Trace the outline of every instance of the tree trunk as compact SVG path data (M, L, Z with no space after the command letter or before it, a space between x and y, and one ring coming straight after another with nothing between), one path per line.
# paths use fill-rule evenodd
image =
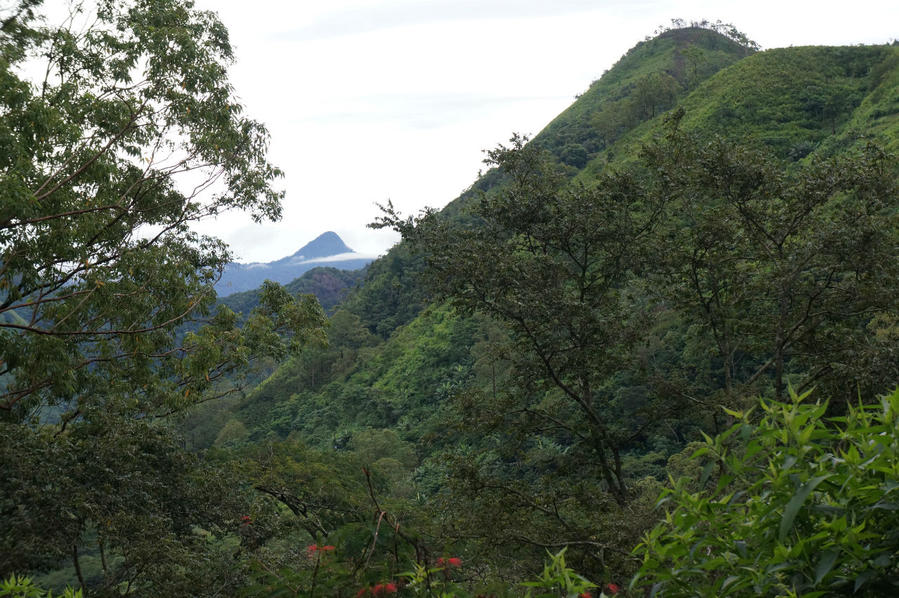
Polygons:
M86 596L86 586L80 566L79 557L76 543L74 544L72 546L72 553L73 563L80 586L83 595Z

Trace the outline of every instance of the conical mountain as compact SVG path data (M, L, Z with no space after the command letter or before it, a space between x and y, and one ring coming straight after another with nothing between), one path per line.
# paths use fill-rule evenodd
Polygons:
M329 231L320 235L312 241L305 245L292 255L281 259L272 263L275 264L287 263L296 260L307 260L332 256L347 253L353 253L353 250L345 244L341 238L334 232Z
M323 266L344 270L354 270L362 268L374 259L374 257L356 253L334 232L329 231L320 235L291 255L272 262L243 264L234 262L228 264L224 270L222 278L215 287L218 294L223 297L235 293L248 291L259 288L265 280L286 284L295 280L311 269Z

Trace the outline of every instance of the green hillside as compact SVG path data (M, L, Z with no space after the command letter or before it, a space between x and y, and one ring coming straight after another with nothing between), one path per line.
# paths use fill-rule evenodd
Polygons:
M293 295L304 294L313 294L325 310L329 312L348 295L350 291L363 279L365 269L353 270L344 270L328 267L318 267L307 272L293 281L284 285L285 289ZM219 302L236 312L246 315L259 304L259 294L258 290L233 293L220 299Z
M686 111L685 126L739 138L753 138L766 144L781 156L799 160L814 151L834 152L846 149L861 137L882 136L882 142L890 148L895 142L895 73L898 48L881 46L877 47L844 47L840 48L806 47L773 50L757 54L709 79L683 100L682 105ZM622 143L635 142L641 131L635 131L634 136Z
M580 157L595 158L596 154L610 145L628 129L669 109L681 98L712 75L752 54L754 50L711 30L696 27L672 30L638 44L628 52L567 109L557 117L535 137L535 141L553 153L564 163L581 168L586 162Z

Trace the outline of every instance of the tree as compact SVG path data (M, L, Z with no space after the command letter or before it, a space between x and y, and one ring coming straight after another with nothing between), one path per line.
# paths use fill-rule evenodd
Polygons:
M671 107L675 102L680 86L676 79L664 72L654 72L639 79L636 83L630 98L630 110L633 121L638 123L654 117L659 113Z
M145 412L178 402L177 396L197 396L220 372L221 362L208 361L206 372L196 371L160 386L153 372L168 371L188 354L200 355L200 346L174 348L175 326L206 311L215 297L211 286L229 255L221 242L192 232L190 224L232 208L247 209L255 220L279 217L281 193L270 186L281 173L264 159L268 137L263 125L244 117L226 75L232 56L226 30L213 14L196 11L185 0L100 1L94 15L75 4L62 27L41 26L33 0L22 0L4 15L0 32L0 135L4 140L0 154L0 350L4 383L0 393L0 413L17 420L38 407L56 406L81 412L112 400L137 400ZM215 335L210 331L201 340L233 347L225 317ZM34 62L41 63L40 79L31 82L21 74L32 71Z
M55 434L53 428L0 425L0 465L4 473L0 482L0 510L5 524L0 539L0 570L6 572L72 567L72 581L90 595L145 595L150 589L164 595L205 595L213 587L231 586L240 572L235 570L235 553L209 540L213 537L222 537L239 530L241 515L248 512L251 495L239 489L239 479L224 467L184 451L165 428L148 421L113 416L72 423L64 434ZM202 566L184 567L186 562Z
M185 454L157 418L235 390L227 376L256 356L282 357L322 333L325 317L314 297L293 298L275 284L264 287L260 308L238 329L238 316L226 308L210 314L215 294L212 286L230 256L221 241L194 233L191 224L231 209L246 210L254 220L278 218L282 194L272 186L281 173L266 160L268 136L264 126L245 117L226 75L232 54L227 32L214 14L195 10L190 0L100 0L91 11L74 2L62 26L43 25L39 0L22 0L0 11L0 288L0 456L3 462L0 508L5 524L0 539L0 574L70 558L82 586L113 593L145 592L148 583L169 596L202 593L199 575L190 590L184 560L212 562L216 548L196 534L200 530L223 531L236 524L240 490L199 459ZM92 537L104 560L102 580L94 583L82 576L79 554Z
M660 227L655 242L656 285L664 300L706 329L722 363L723 386L729 397L771 374L775 399L783 400L789 376L801 390L822 382L841 385L847 399L854 395L858 383L870 392L879 392L898 373L894 367L878 370L863 366L866 360L878 361L872 354L890 350L874 336L872 326L895 319L899 294L899 257L895 249L899 234L895 218L898 198L895 159L872 144L860 153L815 159L807 165L790 166L774 158L767 150L718 138L702 139L679 129L680 112L673 116L667 136L646 148L644 155L655 193L665 198L668 226Z
M577 441L591 448L610 492L620 504L627 500L627 489L621 468L620 445L627 436L608 418L609 401L601 386L608 376L628 364L647 313L632 306L629 285L643 262L645 241L657 224L661 209L646 198L636 180L625 174L607 174L593 187L565 186L565 179L542 151L516 135L511 145L488 152L488 163L498 166L508 179L499 192L484 196L472 209L468 221L450 220L428 210L420 217L403 219L389 206L376 226L392 226L426 259L426 284L440 298L446 298L465 312L480 311L508 324L529 367L521 369L540 372L543 383L560 390L578 409L580 420L566 424Z

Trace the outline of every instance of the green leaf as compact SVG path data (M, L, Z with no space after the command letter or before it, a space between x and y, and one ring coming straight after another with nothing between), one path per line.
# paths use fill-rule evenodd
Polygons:
M879 568L883 568L887 567L891 564L892 560L892 555L888 553L883 553L877 557L872 561L875 566Z
M824 552L818 562L815 569L815 585L819 584L824 577L830 572L839 554L839 549L832 549Z
M817 476L812 478L805 483L791 499L784 510L779 529L778 537L780 542L784 541L793 524L796 516L804 503L813 490L822 482L831 476L830 474L822 476Z
M715 465L714 461L704 465L702 472L700 480L700 486L704 486L708 480L711 473Z
M860 574L856 579L854 584L853 593L857 592L861 587L876 575L875 571L868 570Z

